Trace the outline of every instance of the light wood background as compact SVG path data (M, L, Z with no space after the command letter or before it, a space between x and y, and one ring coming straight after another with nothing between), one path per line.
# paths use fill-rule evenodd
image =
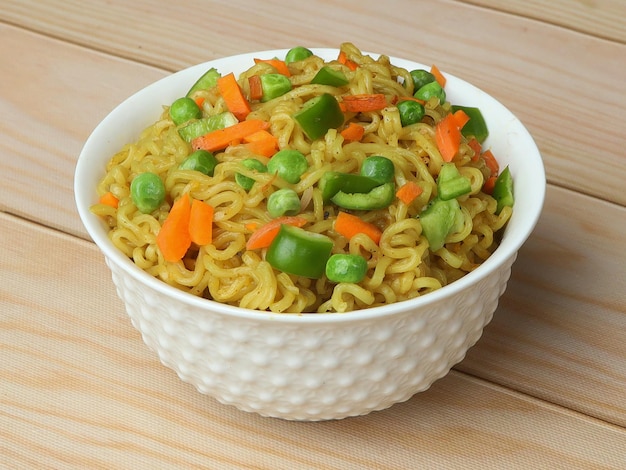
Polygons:
M626 171L626 3L619 0L437 1L207 1L111 1L0 0L0 412L0 468L226 468L297 469L342 468L377 469L453 468L588 469L626 468L626 291L625 287ZM292 423L241 412L200 394L158 363L129 322L99 252L87 237L75 210L72 188L74 165L83 143L98 122L124 98L155 80L189 65L236 53L298 45L336 47L343 41L353 41L359 48L431 63L484 89L506 104L528 127L543 154L549 183L545 210L533 235L522 249L498 311L479 342L450 374L407 402L364 417L324 423Z

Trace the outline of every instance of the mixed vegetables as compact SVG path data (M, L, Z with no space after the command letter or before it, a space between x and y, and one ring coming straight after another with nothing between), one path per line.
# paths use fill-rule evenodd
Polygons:
M337 250L331 237L308 230L309 220L303 215L308 203L294 188L311 169L310 158L298 149L285 147L272 132L271 122L250 116L256 103L267 103L278 99L300 85L292 81L290 66L311 57L313 53L305 47L293 47L284 58L255 59L255 63L267 64L272 71L250 76L244 84L232 73L224 74L213 68L202 75L186 94L170 104L168 114L190 153L178 167L212 177L221 162L220 155L232 146L246 146L253 156L242 160L234 181L244 191L249 193L257 182L257 175L266 173L281 181L280 185L267 187L267 224L250 224L245 250L258 251L276 271L316 280L324 277L332 283L360 283L367 275L369 262L361 255ZM508 167L501 171L491 151L482 147L490 132L479 108L447 104L448 111L434 126L434 140L443 160L432 196L416 210L423 234L432 253L442 249L449 235L459 231L465 222L459 201L472 191L472 182L454 164L463 142L473 149L473 161L479 162L485 176L482 190L497 201L497 213L514 203L512 178ZM402 127L415 125L427 118L426 105L446 103L446 78L435 65L429 70L410 70L412 95L394 96L384 93L353 94L324 92L306 101L292 118L309 141L324 138L330 130L335 130L345 143L362 141L367 125L354 117L393 108L397 109ZM411 206L425 190L419 179L398 179L396 164L392 159L381 155L368 155L356 172L327 171L314 185L321 192L324 207L332 207L332 231L348 240L357 235L366 235L375 245L380 242L385 226L362 217L365 213L388 208L392 204ZM173 203L157 235L158 248L166 262L179 262L192 246L211 245L215 210L210 204L185 194ZM161 207L166 198L164 183L156 173L145 172L134 176L130 186L132 201L141 213L149 214ZM310 82L326 89L345 87L349 82L348 74L360 66L341 52L336 60L321 66ZM216 114L205 112L201 91L217 90L228 110ZM100 204L117 207L118 201L110 191L101 197Z

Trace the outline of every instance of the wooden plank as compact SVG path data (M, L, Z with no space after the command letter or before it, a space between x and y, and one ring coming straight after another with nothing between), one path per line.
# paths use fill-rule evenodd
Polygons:
M264 469L287 468L311 469L322 468L415 468L415 461L425 468L503 468L568 468L587 469L618 468L626 459L625 430L453 371L425 392L387 410L363 417L323 423L294 423L241 412L196 392L163 366L145 346L127 318L111 284L108 272L94 244L0 213L0 234L6 255L0 258L0 464L9 468L251 468Z
M442 69L466 79L493 94L523 120L535 138L544 156L550 182L624 205L626 198L619 175L626 170L626 161L623 157L622 123L626 121L626 98L621 79L626 58L626 46L602 40L551 25L470 5L442 0L418 5L420 15L430 20L420 24L420 34L415 34L415 17L403 9L387 9L381 13L379 1L365 0L356 8L341 3L332 9L321 8L314 2L303 3L301 11L320 20L297 28L290 27L294 20L283 0L269 1L248 21L250 5L183 2L157 8L147 1L128 2L116 0L105 5L94 1L68 4L59 0L46 2L7 1L0 18L27 28L171 70L220 56L251 50L295 45L336 46L347 38L365 50L375 50L428 63L437 62ZM3 36L13 46L2 48L2 62L15 64L16 102L2 104L2 114L16 113L22 134L16 136L7 151L14 158L31 153L30 136L47 132L49 142L57 142L55 158L72 162L89 129L110 109L139 86L163 74L140 65L135 69L124 61L102 60L102 55L5 27ZM76 110L63 116L84 116L78 104L87 99L95 110L71 128L73 140L67 145L67 136L50 136L59 126L65 135L70 128L47 110L34 121L30 110L22 110L17 99L32 98L42 86L60 87L59 102L68 103ZM45 75L33 73L33 67L47 67L53 72L57 53L91 80L114 89L115 93L94 93L92 87L76 90L64 88L67 82L58 72ZM42 52L29 61L19 60L24 39L29 49ZM369 32L374 26L377 30L393 28L394 35L373 35ZM190 38L203 38L196 41L180 41L181 30ZM207 27L207 18L220 18ZM285 16L275 16L274 11L286 11ZM105 26L93 28L96 20ZM59 184L69 188L68 180ZM32 41L42 41L38 48Z
M626 30L624 26L624 18L626 18L626 4L621 0L605 0L583 1L559 0L544 1L540 0L525 0L504 2L497 0L458 0L464 3L475 4L489 9L505 11L512 14L535 19L543 22L550 23L584 33L626 44Z
M20 29L0 24L0 64L12 64L12 73L3 74L2 83L3 91L0 101L0 114L4 117L0 122L0 193L0 209L72 233L87 236L76 214L73 192L73 175L76 160L86 139L93 129L117 103L148 84L164 76L165 72L154 68L130 62L30 33Z
M621 426L626 426L626 364L624 360L624 332L626 328L626 310L624 236L626 209L586 198L562 189L550 188L544 213L534 233L521 251L514 267L509 287L494 318L476 347L471 350L458 369Z

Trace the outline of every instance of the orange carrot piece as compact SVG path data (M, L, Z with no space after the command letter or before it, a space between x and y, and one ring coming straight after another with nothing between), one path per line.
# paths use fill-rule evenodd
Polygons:
M445 86L447 81L445 77L436 65L433 64L430 71L433 75L438 83L443 89Z
M191 238L189 232L189 224L191 208L190 199L188 193L186 193L174 203L157 236L157 244L166 261L175 262L181 260L187 251L191 244Z
M414 200L423 192L423 188L418 185L413 181L408 181L397 190L396 195L402 202L408 205Z
M198 97L193 101L195 101L198 107L202 109L203 103L204 105L205 98L203 97Z
M269 128L269 123L266 121L255 119L246 120L225 128L216 130L192 140L191 144L194 150L203 149L212 152L226 148L232 143L239 141L245 137L258 131Z
M365 234L377 244L379 243L382 236L382 232L378 227L371 223L367 222L352 214L341 211L338 213L334 223L334 230L338 233L349 239L350 239L355 235L361 233Z
M189 234L192 242L201 246L211 244L212 242L214 207L198 199L194 199L191 206L189 221Z
M285 61L277 59L259 59L255 58L254 60L255 64L262 63L266 63L274 67L277 71L279 73L288 77L292 76L291 75L290 71Z
M497 178L497 176L493 175L492 174L484 183L482 189L483 192L487 194L492 194Z
M307 221L303 217L295 216L283 216L272 220L259 228L251 235L246 245L246 250L252 250L269 247L272 242L280 230L280 226L284 224L299 227L301 227L305 225Z
M453 114L448 114L436 125L435 132L435 137L438 148L445 162L450 162L459 151L461 139L461 133L457 125L456 120Z
M114 196L112 192L108 192L104 194L99 198L99 203L115 208L117 208L119 204L119 199L115 196Z
M461 109L459 109L453 113L454 116L458 127L461 129L465 126L470 119L466 112Z
M343 103L347 112L367 112L381 110L387 106L387 101L384 94L360 94L356 95L348 95L343 97Z
M340 132L341 136L343 137L345 141L360 141L364 135L365 131L364 127L352 121L347 127Z
M468 141L468 145L472 148L474 152L474 156L472 157L472 161L476 162L479 159L482 152L482 146L478 140L473 137Z
M250 91L250 100L259 100L263 97L262 83L259 75L253 75L248 78L248 80Z
M278 140L276 137L266 130L259 130L243 138L244 142L246 142L245 146L252 152L269 158L277 152L278 148Z
M483 158L487 167L488 167L491 172L491 176L497 176L499 173L499 165L495 157L489 148L488 150L482 153Z
M217 81L218 89L225 102L228 109L231 112L236 116L238 120L243 121L252 110L248 101L245 97L233 73L232 72L221 77Z
M358 68L358 64L352 60L348 59L346 54L344 51L340 51L338 57L338 62L346 66L351 70L353 71L357 69Z

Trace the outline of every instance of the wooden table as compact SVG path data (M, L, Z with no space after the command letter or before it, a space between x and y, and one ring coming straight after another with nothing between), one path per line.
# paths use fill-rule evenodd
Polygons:
M626 4L620 0L577 2L561 0L386 1L194 1L0 0L0 241L0 463L2 468L133 468L381 469L450 468L588 469L626 468L626 237L626 141ZM501 100L528 126L543 154L549 181L545 210L533 235L520 253L509 287L491 324L463 362L425 392L387 410L340 421L316 423L290 422L244 413L200 394L162 365L133 328L115 293L101 254L87 236L76 213L72 191L74 164L84 141L96 125L120 101L152 81L192 64L240 52L296 46L337 47L342 41L353 41L359 48L426 62L474 83Z

